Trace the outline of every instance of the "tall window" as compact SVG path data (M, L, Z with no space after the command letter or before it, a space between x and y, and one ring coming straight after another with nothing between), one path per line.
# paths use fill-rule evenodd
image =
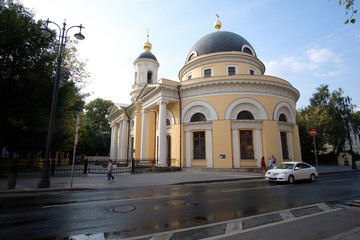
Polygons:
M137 77L137 72L135 72L134 82L136 83Z
M204 77L211 77L211 69L205 69L204 72Z
M147 83L152 83L152 73L153 72L149 71L147 73Z
M241 159L254 159L254 152L253 141L253 137L252 130L240 130L240 145Z
M255 75L255 70L251 69L248 71L250 71L250 75Z
M286 132L280 132L281 140L282 151L283 159L289 159L289 154L287 140L287 136Z
M236 74L236 71L235 67L228 67L228 75L231 76Z
M237 119L240 120L245 120L245 119L249 120L253 120L254 118L251 112L247 111L242 111L237 115Z
M198 132L193 132L193 159L206 159L205 154L205 131L196 131Z

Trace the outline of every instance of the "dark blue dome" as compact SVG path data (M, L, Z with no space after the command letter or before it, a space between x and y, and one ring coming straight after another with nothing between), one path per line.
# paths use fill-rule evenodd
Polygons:
M232 32L222 31L217 31L219 32L214 32L207 35L203 37L196 42L191 49L189 53L190 54L195 51L197 56L199 56L212 53L221 52L238 51L247 53L256 56L256 54L253 48L248 41L239 35ZM188 54L187 61L192 59Z
M147 58L152 59L156 61L157 61L156 56L155 58L155 54L154 56L151 52L144 52L142 53L141 53L137 59L143 58Z

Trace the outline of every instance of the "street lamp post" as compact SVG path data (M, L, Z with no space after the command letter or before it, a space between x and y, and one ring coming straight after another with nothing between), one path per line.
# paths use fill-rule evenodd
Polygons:
M353 152L351 137L350 132L348 120L349 105L351 110L352 109L352 105L351 105L349 97L347 97L343 102L344 113L344 117L347 133L349 142L351 158L352 158L352 169L357 169Z
M59 25L53 22L48 19L46 22L46 28L41 29L42 35L44 37L50 37L51 33L48 27L49 23L55 24L59 29L59 43L60 41L57 63L55 79L53 91L53 95L50 116L50 120L48 130L47 140L46 145L45 156L43 160L43 165L41 175L37 187L40 188L46 188L50 187L49 170L51 144L52 142L52 135L54 126L56 106L57 99L60 79L62 59L63 49L65 47L66 43L67 34L70 29L75 27L80 28L80 32L74 35L78 40L82 40L86 38L82 35L81 31L84 27L80 24L79 26L72 26L66 29L66 22L64 21L62 30Z

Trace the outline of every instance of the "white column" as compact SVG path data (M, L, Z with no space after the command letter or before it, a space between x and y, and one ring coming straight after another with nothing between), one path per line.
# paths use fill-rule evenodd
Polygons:
M166 106L167 102L165 101L160 101L158 102L159 106L159 151L158 158L159 156L158 162L158 166L166 166Z
M261 133L260 129L255 129L255 148L256 152L255 155L257 160L257 164L259 168L261 165L261 159L263 154L262 152L262 148Z
M119 128L117 139L118 137L117 141L118 145L117 146L117 153L116 160L118 161L120 159L121 145L121 132L122 134L121 127L122 121L120 121L118 126L118 130Z
M110 158L113 159L115 158L116 154L116 138L115 134L117 133L116 124L111 124L111 136L110 153Z
M191 133L190 131L186 131L186 167L191 167Z
M115 147L114 156L113 160L116 160L118 151L119 151L118 147L118 143L119 129L119 123L115 123L115 130L116 128L115 133L114 145Z
M145 160L146 160L147 142L147 121L148 113L144 110L141 111L142 115L142 120L141 137L141 149L140 156L142 163L146 163Z
M239 136L237 128L232 130L233 148L233 164L234 168L240 168L240 157L239 140Z
M211 130L206 130L206 156L207 164L207 168L213 168L213 164L212 147L212 137Z
M127 133L128 133L127 129L127 125L128 125L127 119L125 119L123 120L122 131L122 139L121 154L121 158L124 162L123 163L127 162L126 161L126 151L127 147L126 149L127 143Z

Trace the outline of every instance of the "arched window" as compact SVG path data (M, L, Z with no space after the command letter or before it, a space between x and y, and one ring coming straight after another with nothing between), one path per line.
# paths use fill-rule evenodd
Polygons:
M242 111L237 115L237 119L240 120L254 120L254 117L251 112L247 111Z
M206 118L204 114L200 113L196 113L191 117L190 122L195 122L206 121Z
M153 72L149 71L147 73L147 83L152 83L152 73Z
M166 119L166 126L170 126L171 124L169 119Z
M251 54L252 56L252 52L249 48L245 47L243 50L244 53Z
M195 53L193 53L189 56L188 61L190 61L196 57Z
M287 118L285 114L281 113L283 114L280 114L279 119L279 121L283 122L287 122Z

